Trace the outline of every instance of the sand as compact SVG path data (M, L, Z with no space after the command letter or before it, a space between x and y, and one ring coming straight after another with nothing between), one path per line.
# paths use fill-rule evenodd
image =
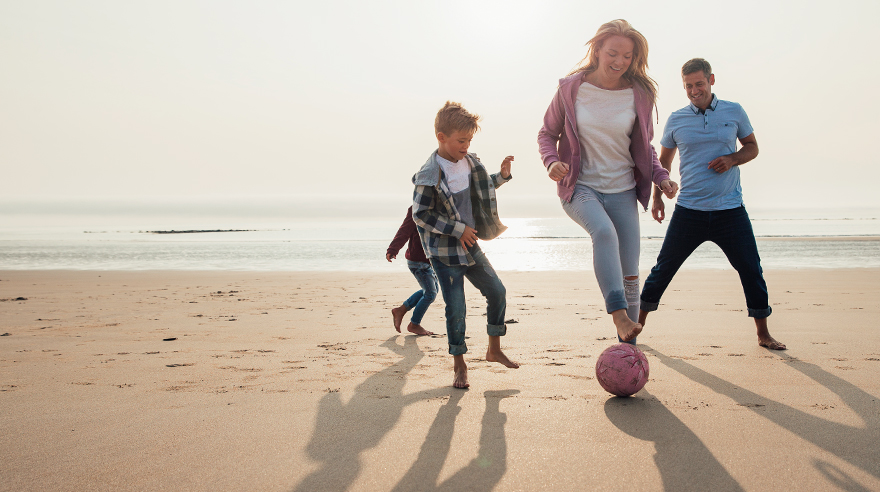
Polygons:
M470 390L451 389L452 372L445 337L416 337L395 333L389 312L415 290L415 282L405 270L389 274L317 273L0 271L0 464L0 490L263 490L267 491L362 490L880 490L880 333L875 324L880 308L880 270L832 270L767 271L773 309L771 333L790 348L782 353L760 348L734 271L681 271L638 340L650 363L650 382L632 398L612 398L594 379L595 358L616 339L591 272L500 272L508 290L508 336L502 342L509 356L523 364L517 371L485 362L484 302L468 285ZM422 322L426 328L445 334L442 300L438 299Z

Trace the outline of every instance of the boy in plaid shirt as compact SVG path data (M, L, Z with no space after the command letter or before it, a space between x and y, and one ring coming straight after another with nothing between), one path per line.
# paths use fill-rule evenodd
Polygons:
M510 169L514 156L507 156L502 163L500 172L490 176L475 154L467 152L474 134L479 128L479 116L469 113L458 103L447 102L435 117L435 133L438 140L438 148L412 179L415 186L412 216L417 225L425 253L430 259L437 276L446 306L447 332L450 353L454 358L454 388L469 388L464 354L468 351L465 341L465 312L464 277L468 279L487 300L487 331L489 338L486 360L499 363L509 368L519 368L518 364L510 360L501 350L500 337L505 335L506 289L477 243L477 239L490 240L501 234L506 228L497 216L495 189L511 179Z

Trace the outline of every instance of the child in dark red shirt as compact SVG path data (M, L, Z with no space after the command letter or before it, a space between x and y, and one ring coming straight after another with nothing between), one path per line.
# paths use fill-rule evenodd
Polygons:
M405 255L410 270L422 289L413 294L400 306L392 309L394 327L399 333L403 317L406 312L413 309L413 313L407 331L419 335L434 335L434 333L426 330L420 325L423 316L430 305L436 297L438 290L438 283L433 269L424 252L417 227L412 218L412 207L410 207L403 222L388 248L386 254L386 259L389 263L396 258L397 254L404 244L409 243Z

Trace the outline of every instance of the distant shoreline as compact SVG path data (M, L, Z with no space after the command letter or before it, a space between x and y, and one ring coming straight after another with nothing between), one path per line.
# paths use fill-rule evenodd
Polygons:
M789 240L793 241L806 240L837 241L880 241L880 236L876 235L830 235L826 236L812 235L789 235L787 236L756 236L756 240ZM496 239L505 239L509 240L518 239L539 240L543 239L560 240L576 240L581 239L586 240L590 240L590 236L547 236L509 237L501 236ZM642 236L641 239L652 240L662 240L665 236Z
M217 229L213 230L168 230L146 231L142 231L143 233L158 234L181 234L204 233L209 233L232 232L257 232L257 230L250 230L228 229L220 230L222 229Z

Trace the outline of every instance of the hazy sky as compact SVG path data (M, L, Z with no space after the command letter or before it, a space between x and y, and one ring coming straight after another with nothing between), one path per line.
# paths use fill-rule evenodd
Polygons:
M435 147L432 118L446 99L459 101L485 119L471 147L494 172L505 155L515 154L514 180L500 192L500 205L517 215L531 207L558 209L554 183L547 178L537 152L536 135L558 81L586 54L584 44L603 22L625 17L648 38L650 73L660 85L656 146L668 113L687 104L679 74L681 63L697 55L709 59L716 74L715 93L744 106L755 129L761 155L742 169L746 203L752 207L878 206L876 187L880 174L875 143L880 139L877 88L880 2L843 0L817 3L753 1L734 2L446 1L84 1L0 0L0 199L82 198L135 198L139 200L314 197L317 202L348 196L353 202L408 203L412 175Z

